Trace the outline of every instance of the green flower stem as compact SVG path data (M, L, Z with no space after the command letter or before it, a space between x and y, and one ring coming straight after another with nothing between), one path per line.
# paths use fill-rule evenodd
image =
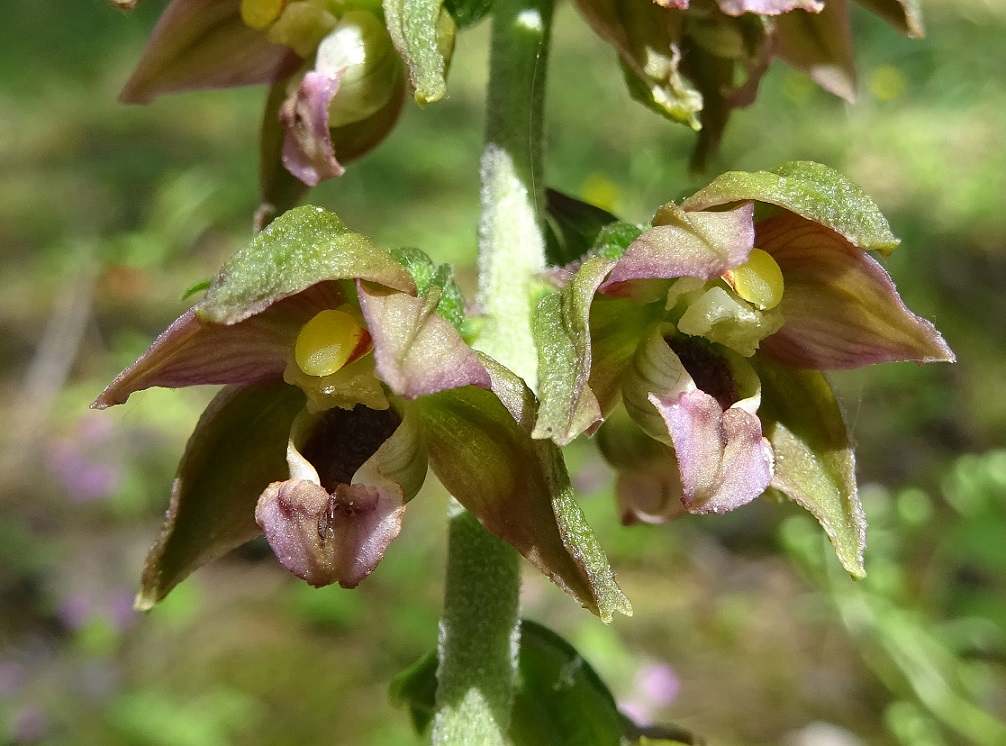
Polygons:
M523 378L530 388L536 389L537 353L532 339L531 318L532 282L545 265L545 244L541 221L544 213L544 186L541 171L541 146L547 49L554 0L499 0L495 3L489 81L486 143L481 162L482 186L482 216L480 233L478 302L484 315L484 326L479 341L480 348Z
M519 638L520 556L513 548L487 531L473 515L452 500L450 511L449 544L445 605L440 627L438 678L433 743L438 746L503 746L506 742L513 696Z
M540 169L546 57L554 0L495 0L487 112L487 139L481 162L482 192L478 301L484 314L484 326L477 346L521 376L533 389L536 383L537 355L531 332L531 299L533 278L544 267L543 186ZM440 630L437 703L432 742L438 746L489 746L506 744L515 683L519 635L520 556L514 549L485 530L472 515L452 501L444 611Z

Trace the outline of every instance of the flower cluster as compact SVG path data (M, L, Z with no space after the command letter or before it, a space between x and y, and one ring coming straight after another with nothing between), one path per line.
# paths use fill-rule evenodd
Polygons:
M260 153L261 206L255 220L257 230L300 200L307 188L344 173L344 164L369 152L387 137L399 117L409 86L420 105L440 99L446 91L446 77L457 27L477 22L488 11L488 3L452 2L450 12L436 4L418 4L402 0L191 0L173 0L159 18L144 54L119 96L125 103L146 103L163 94L202 89L216 89L265 83L272 85L263 120Z
M576 5L595 31L617 50L632 96L662 115L701 131L693 162L701 167L718 146L732 109L750 104L756 97L759 81L775 56L807 74L824 89L851 102L856 96L856 77L846 0L625 0L576 0ZM908 36L922 36L923 30L916 4L910 0L879 2L860 0L865 7L881 15Z
M263 532L282 565L313 585L355 586L373 570L400 529L405 505L418 493L430 464L448 490L492 532L509 542L557 584L604 618L628 607L599 548L577 508L557 448L531 440L534 398L513 374L467 346L459 332L464 305L446 266L436 267L417 249L386 253L321 208L305 207L286 212L225 264L200 303L179 318L99 396L93 406L101 408L125 402L131 393L153 386L224 385L199 421L180 464L164 531L148 557L138 606L149 608L194 569Z
M741 506L773 488L811 510L826 528L848 570L861 574L865 526L855 489L852 447L836 400L822 372L890 361L952 361L954 356L932 324L906 309L887 273L867 251L890 252L899 243L872 201L839 174L818 164L795 161L768 172L725 174L682 203L662 206L647 230L614 223L600 232L594 251L567 280L561 292L543 300L537 311L542 406L534 436L564 444L582 432L600 428L601 449L620 471L619 494L624 521L662 521L684 512L721 512ZM613 411L621 399L625 412Z

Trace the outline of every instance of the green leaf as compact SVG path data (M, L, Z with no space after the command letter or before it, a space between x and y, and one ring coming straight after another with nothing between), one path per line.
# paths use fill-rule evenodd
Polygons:
M865 576L863 561L866 538L866 520L857 492L853 448L839 405L824 375L817 371L791 369L757 355L750 359L762 382L762 399L758 413L763 425L763 434L771 442L775 455L775 471L771 485L813 514L828 535L844 568L856 578Z
M539 746L543 744L562 744L566 746L620 746L623 735L623 721L612 694L591 666L562 637L541 625L527 620L521 620L521 644L518 668L518 688L514 703L510 733L513 746Z
M563 266L581 258L592 248L602 229L609 224L617 221L616 217L605 210L552 189L546 189L547 221L547 258L549 263L556 266Z
M921 38L925 36L925 32L921 10L918 0L859 0L860 4L886 20L896 27L902 33L911 38Z
M534 313L533 331L538 352L540 409L533 433L533 438L554 440L558 445L565 445L599 421L602 415L597 399L587 385L591 369L590 307L597 289L615 264L612 260L594 258L587 261L559 293L552 294L541 301Z
M406 247L391 250L391 254L406 268L415 281L418 296L426 295L434 286L440 290L440 300L437 307L437 312L452 323L460 331L465 319L465 299L454 279L452 266L448 264L436 265L425 252L417 248Z
M451 15L443 10L443 0L383 0L383 7L388 30L396 49L409 67L411 84L414 90L416 101L421 105L440 100L446 92L446 73L454 41L455 25Z
M488 358L483 358L493 378L493 387L517 412L511 413L495 392L469 386L418 398L412 405L422 421L432 468L449 492L491 532L513 546L553 582L607 622L616 610L631 614L631 607L616 583L607 560L573 498L559 450L552 444L531 440L528 424L520 425L515 416L526 423L533 415L533 397L516 377ZM517 385L526 393L522 404L515 399Z
M293 386L267 386L226 387L219 392L204 412L188 442L173 485L170 506L161 535L147 557L136 607L142 610L149 609L195 569L261 534L254 518L255 505L261 493L270 483L287 478L286 445L292 421L304 405L304 395Z
M683 208L691 211L750 200L776 205L836 231L858 247L888 254L901 242L891 233L889 225L877 206L861 189L838 172L826 166L808 161L793 161L785 163L770 171L746 172L728 172L718 177L710 184L684 201Z
M629 743L674 745L687 745L699 743L692 735L678 728L661 726L638 728L619 712L613 695L590 664L562 637L538 623L525 619L521 623L517 687L514 700L509 735L512 746L541 746L545 744L561 744L565 746L621 746ZM427 731L435 710L437 659L436 652L432 651L393 679L390 689L391 702L397 706L408 708L417 734L422 735Z
M389 254L378 248L365 237L349 230L337 216L318 207L304 206L286 212L271 223L233 256L213 279L205 298L194 308L200 320L232 325L262 311L277 301L326 280L363 279L411 294L415 294L415 283L404 267Z
M484 18L492 9L493 0L444 0L444 7L452 16L458 28L466 28L475 24Z
M856 98L856 74L854 62L852 34L849 24L847 6L844 2L828 2L819 13L809 13L802 10L797 10L781 14L775 19L777 34L777 54L790 65L804 72L825 90L850 102L854 102Z
M389 685L389 699L394 706L408 709L413 728L418 735L426 734L433 720L436 708L436 701L438 656L436 650L432 650L415 663L394 677Z

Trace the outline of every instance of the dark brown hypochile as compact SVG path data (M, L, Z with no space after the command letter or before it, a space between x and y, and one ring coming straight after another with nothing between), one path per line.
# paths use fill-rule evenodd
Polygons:
M358 405L351 410L334 408L325 412L315 426L301 449L301 453L317 470L322 486L330 493L334 493L338 484L350 484L353 475L395 431L402 420L393 409L377 410Z
M664 339L678 357L687 372L700 390L716 399L724 411L738 400L738 391L728 362L721 356L717 354L710 343L700 338L678 334Z

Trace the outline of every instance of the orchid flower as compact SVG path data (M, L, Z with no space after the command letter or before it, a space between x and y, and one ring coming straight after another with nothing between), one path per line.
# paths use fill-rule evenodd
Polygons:
M899 244L874 203L837 172L817 164L796 161L767 172L725 174L680 204L661 206L648 229L616 224L601 231L595 250L567 280L561 292L547 297L536 310L542 405L534 436L565 444L582 432L594 432L621 399L626 413L601 427L601 449L623 473L619 486L624 520L657 522L682 513L723 512L749 502L772 488L811 510L822 523L849 572L861 575L865 525L856 492L851 444L834 394L822 372L892 361L952 361L954 356L935 327L906 308L888 274L868 252L887 254Z
M396 122L403 105L407 79L406 69L385 26L379 3L347 3L322 0L172 0L161 16L143 56L119 97L127 103L146 103L164 93L268 83L275 87L267 103L263 127L261 168L263 205L294 203L283 192L299 195L305 189L284 183L283 168L307 187L344 173L343 164L367 153L385 139ZM263 226L279 209L273 205L267 218L258 220Z
M153 386L224 384L199 421L182 458L162 535L148 556L137 606L148 609L196 568L262 533L284 568L315 586L337 583L352 588L372 572L399 531L405 507L422 486L429 463L450 492L490 530L515 547L562 588L604 618L629 607L575 502L556 446L530 439L535 400L517 376L467 346L459 332L464 303L445 266L436 267L418 250L383 251L320 208L302 207L283 214L224 265L199 303L176 320L137 361L116 378L92 405L98 409L125 402L132 393Z
M856 94L856 76L846 0L583 0L574 2L597 34L616 49L632 96L665 117L689 125L700 133L692 163L701 168L718 146L732 109L753 103L760 79L776 56L806 74L827 91L852 102ZM919 38L924 32L915 0L859 0L862 5L885 18L905 34Z

